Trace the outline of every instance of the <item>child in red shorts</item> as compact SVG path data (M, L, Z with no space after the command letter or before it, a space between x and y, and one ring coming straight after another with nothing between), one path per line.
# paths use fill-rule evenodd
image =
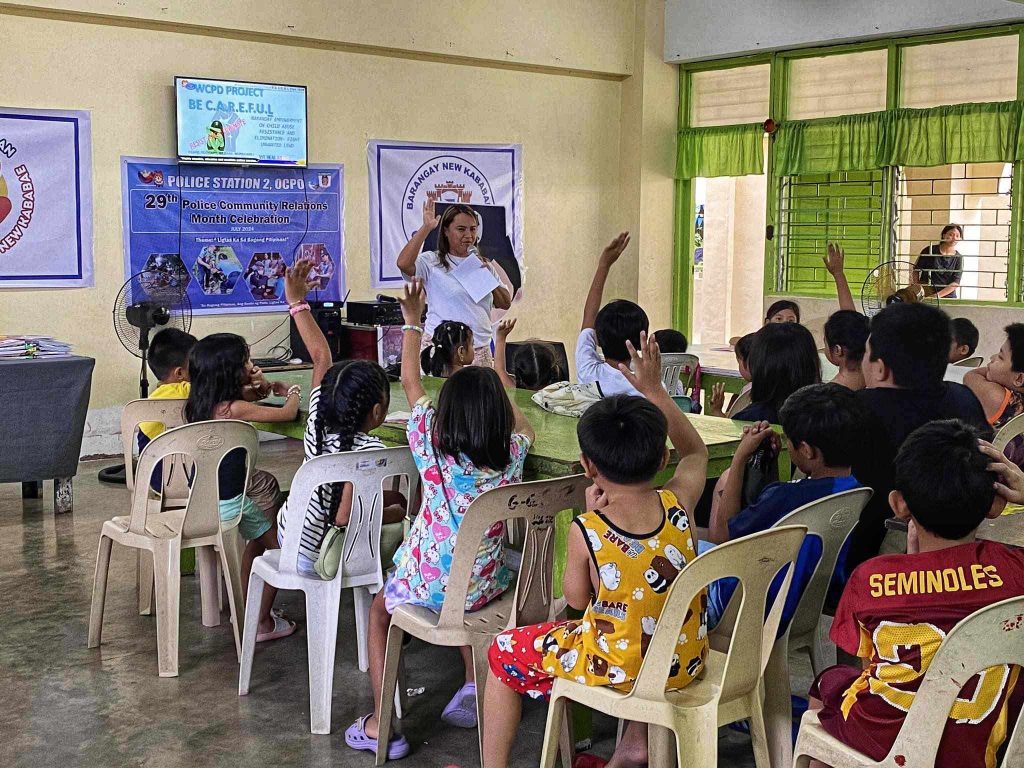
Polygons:
M696 557L696 546L686 510L693 509L704 488L707 451L701 439L660 383L660 355L656 342L642 337L642 357L629 345L635 374L621 364L622 374L644 397L619 395L603 399L588 409L577 426L583 468L594 484L588 491L588 510L570 526L563 591L570 606L585 613L581 619L512 629L497 636L489 652L490 671L484 694L483 748L485 768L506 768L521 716L521 695L547 700L555 677L628 691L632 688L671 585L688 561ZM669 687L682 688L701 672L708 652L705 617L707 593L696 596L680 632ZM631 723L609 766L627 766L647 764L645 726ZM681 458L674 475L661 490L654 489L654 478L667 464L666 435Z
M976 539L976 529L986 517L998 517L1006 503L1005 487L997 494L995 483L1000 477L989 469L990 458L980 449L976 432L960 421L942 421L925 425L908 436L895 461L895 484L888 500L897 517L909 520L908 554L877 556L854 569L837 609L830 636L839 648L862 659L863 670L841 665L824 670L811 688L812 704L825 731L878 762L887 757L929 665L947 633L963 619L987 605L1024 594L1024 551L998 543ZM1015 718L1024 684L1019 679L1020 667L1006 665L989 669L966 682L952 710L940 743L936 768L994 768L996 754Z

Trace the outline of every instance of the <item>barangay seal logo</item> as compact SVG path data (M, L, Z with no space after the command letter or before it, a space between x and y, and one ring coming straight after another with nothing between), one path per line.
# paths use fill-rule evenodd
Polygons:
M405 185L403 196L403 227L407 238L411 238L422 223L422 206L428 200L443 204L460 203L470 205L495 205L491 183L483 172L475 165L462 157L451 155L438 155L425 160L414 172Z
M35 208L35 186L29 168L24 163L20 164L13 160L19 150L8 140L0 137L0 255L10 251L27 233L31 225Z

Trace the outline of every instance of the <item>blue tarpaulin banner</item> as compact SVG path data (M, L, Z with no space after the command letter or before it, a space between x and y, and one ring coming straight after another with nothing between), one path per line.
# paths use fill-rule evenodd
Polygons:
M168 159L122 157L122 196L126 277L148 271L147 281L185 286L194 312L200 314L279 311L287 305L284 298L284 274L297 258L311 259L316 264L309 278L313 299L336 302L345 296L345 265L343 236L344 180L342 165L317 165L302 169L191 165Z

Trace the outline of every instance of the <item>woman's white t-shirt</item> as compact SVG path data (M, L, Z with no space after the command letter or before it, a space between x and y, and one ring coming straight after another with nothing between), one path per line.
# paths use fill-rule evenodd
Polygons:
M435 251L424 251L417 257L415 276L422 279L427 296L427 314L425 326L425 337L429 339L438 325L445 321L457 321L465 323L473 332L475 346L481 347L490 345L493 333L490 315L493 308L493 295L489 294L479 302L474 302L460 282L451 274L451 270L467 257L447 256L451 267L447 270L443 267ZM487 268L494 272L493 267L488 264Z

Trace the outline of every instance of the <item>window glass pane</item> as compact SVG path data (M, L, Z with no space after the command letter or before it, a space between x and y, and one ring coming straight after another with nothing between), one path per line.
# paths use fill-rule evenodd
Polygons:
M959 224L963 230L963 239L954 246L962 272L956 295L943 298L994 301L1006 301L1007 261L1010 237L1012 165L1000 163L969 163L926 168L901 168L896 195L896 250L898 259L917 263L922 252L934 249L940 242L942 228L949 223ZM920 280L923 285L942 287L952 274L934 259L928 259L929 270L921 270Z
M762 122L768 117L770 65L765 64L717 70L696 72L691 75L691 126L696 127Z
M902 52L900 95L900 106L920 108L961 103L1007 101L1016 99L1018 48L1018 36L1003 36L905 47Z
M808 58L793 59L789 64L789 98L787 118L792 119L807 119L885 110L886 104L886 87L887 51L881 50Z
M855 297L869 271L881 262L883 176L880 170L797 175L780 179L778 269L777 290L782 291L826 295L835 295L834 282L824 267L822 258L830 241L840 244L846 253L845 270Z

